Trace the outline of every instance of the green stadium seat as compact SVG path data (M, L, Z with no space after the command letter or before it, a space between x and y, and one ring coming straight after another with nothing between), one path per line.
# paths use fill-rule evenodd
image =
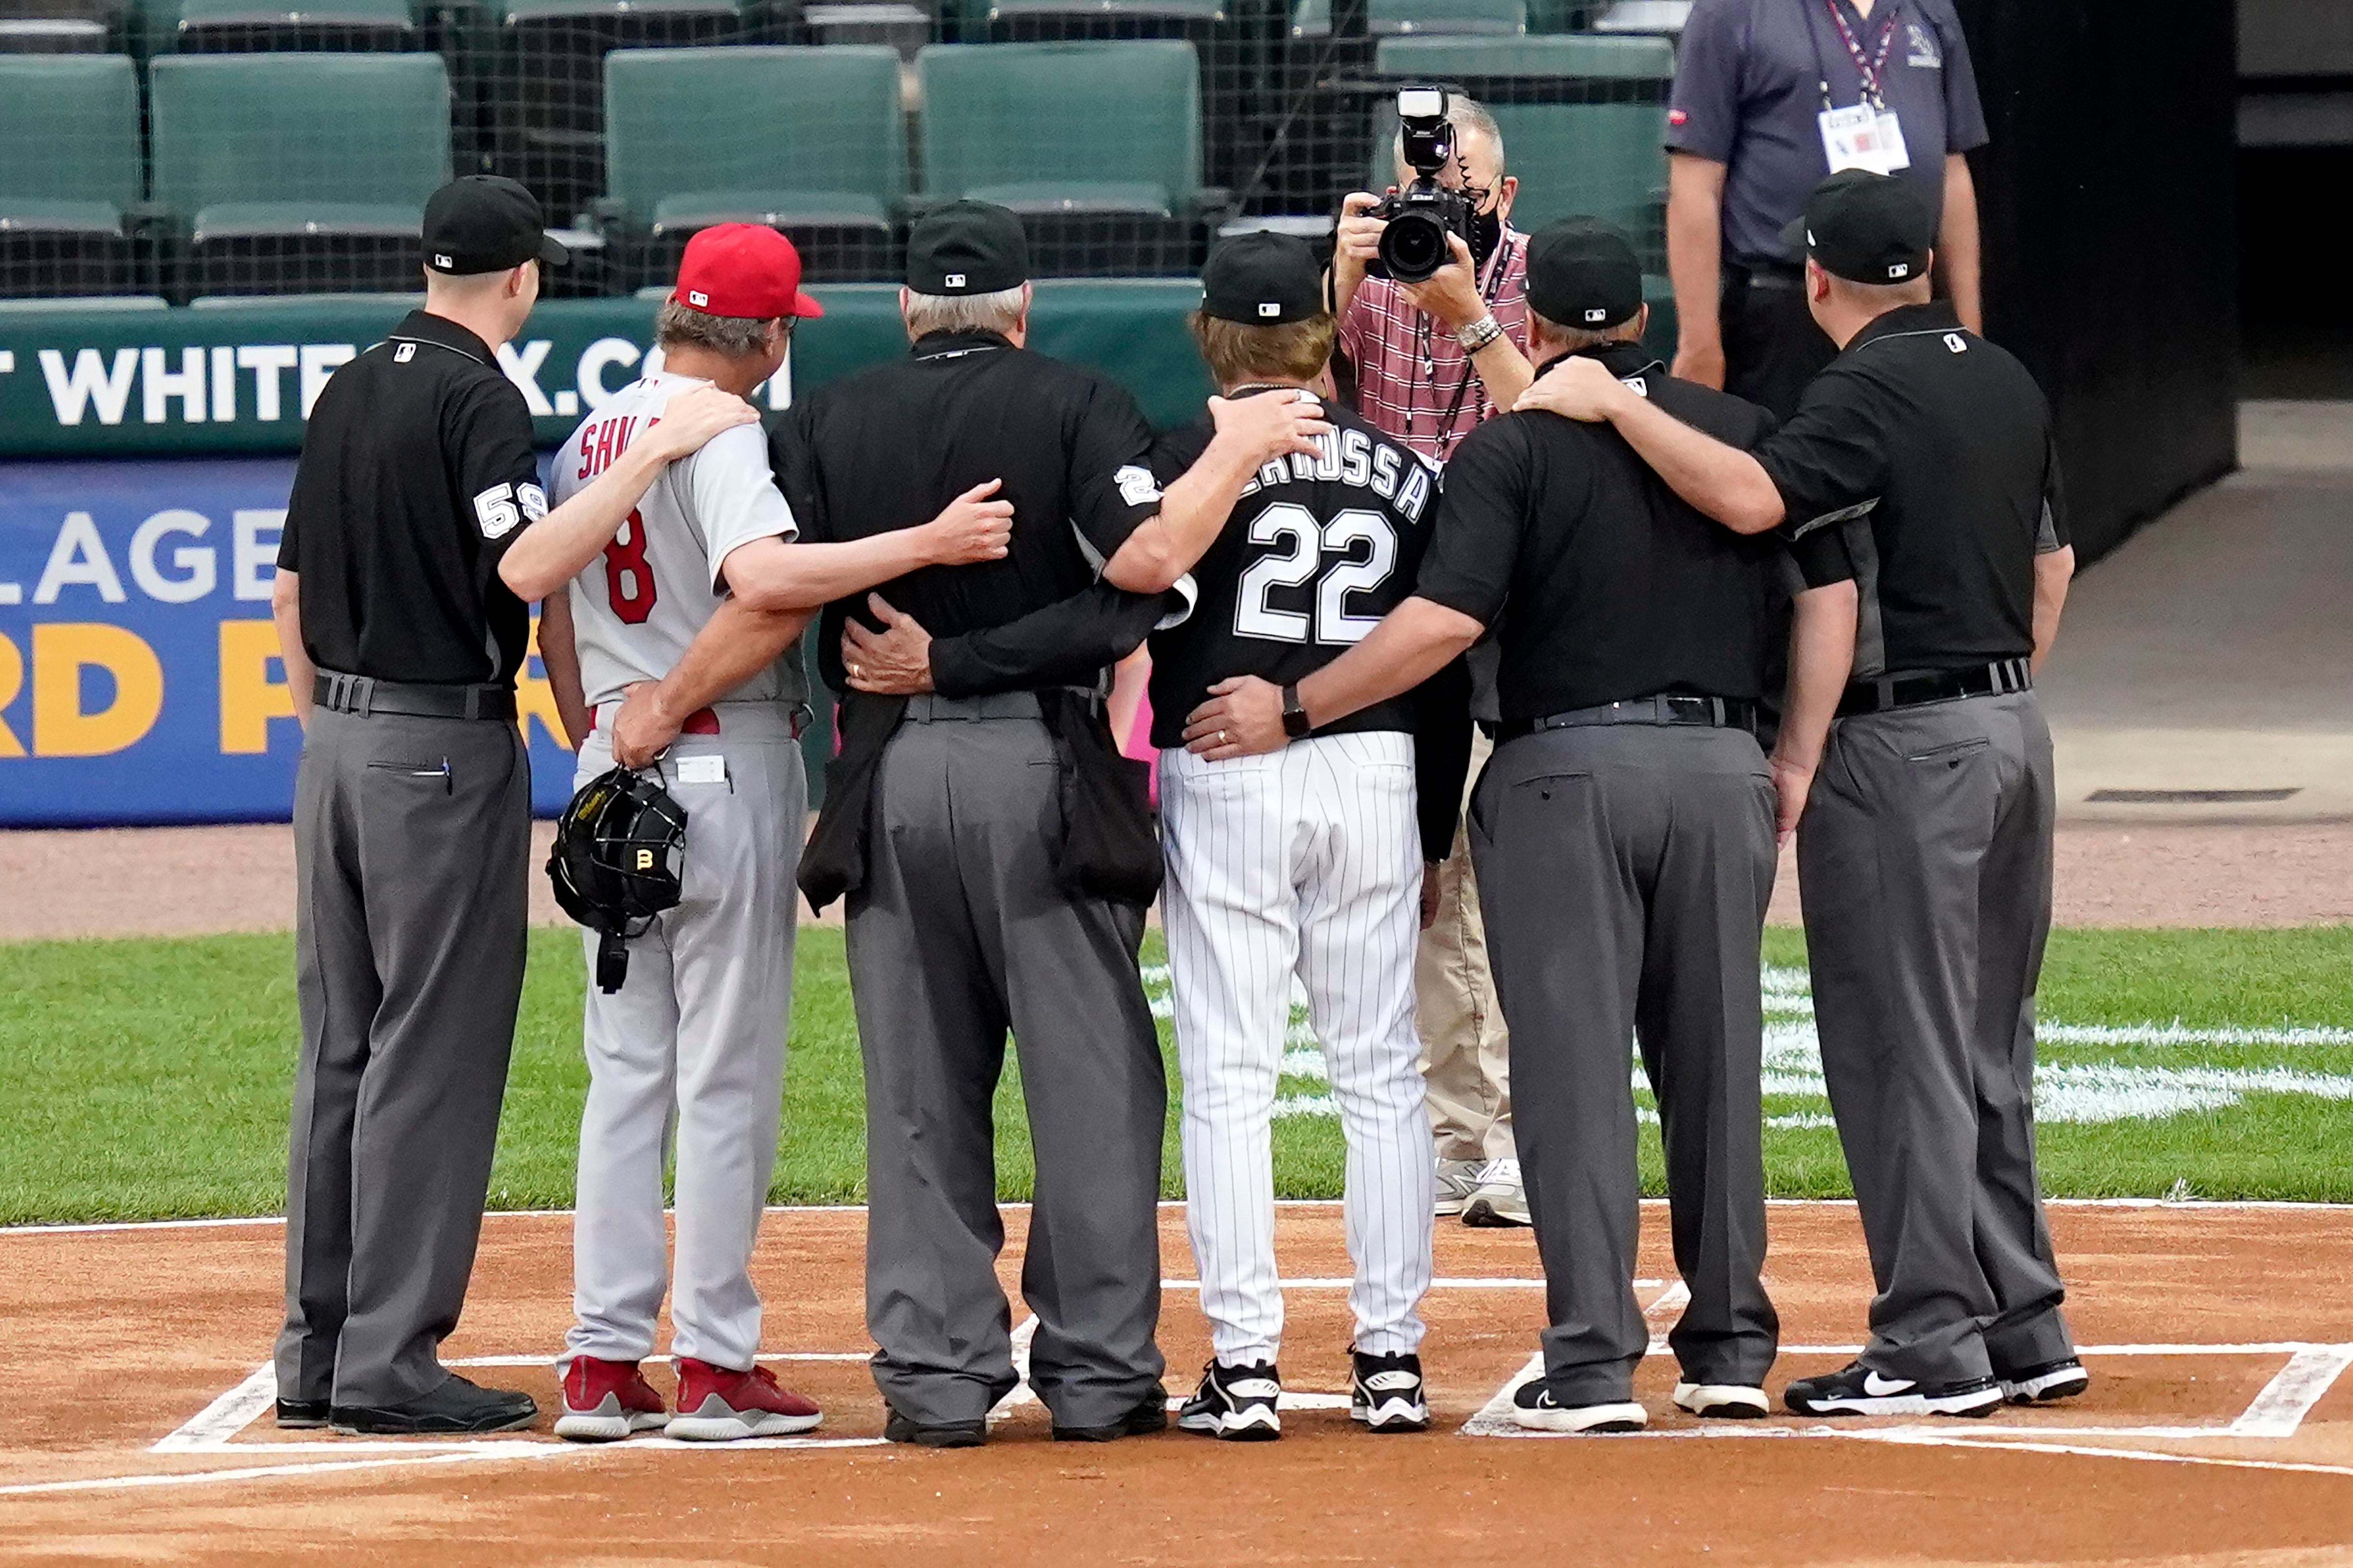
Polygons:
M1552 104L1497 104L1492 107L1506 145L1509 167L1520 178L1520 195L1514 213L1515 226L1529 231L1559 216L1582 214L1601 217L1627 228L1641 249L1658 240L1666 174L1664 150L1665 110L1658 103L1604 102Z
M970 198L999 203L1023 215L1031 234L1033 268L1042 275L1155 273L1186 269L1193 264L1193 237L1210 197L1203 189L1199 71L1196 49L1185 40L931 46L918 53L916 69L924 102L921 188L927 202Z
M890 272L889 239L907 187L907 149L898 53L880 46L751 47L617 50L607 57L607 198L603 212L650 243L639 267L650 282L666 274L687 234L712 224L736 220L768 224L794 236L813 277L874 277Z
M0 54L102 53L120 47L127 19L126 0L0 0Z
M0 143L9 153L0 163L0 293L57 296L116 292L131 287L128 216L142 195L138 82L132 60L119 55L0 55Z
M494 104L496 167L538 194L554 220L565 223L589 208L606 189L604 58L616 49L793 42L797 0L481 0L497 22L491 101Z
M424 200L451 174L450 94L444 63L431 54L271 53L164 57L151 65L152 196L186 226L192 272L186 292L209 294L413 287L419 260L417 239Z
M150 56L175 52L404 49L416 47L420 37L412 0L142 0L142 19L146 49Z
M1674 74L1673 47L1662 37L1566 35L1500 39L1461 37L1398 37L1383 38L1376 49L1375 69L1380 76L1409 80L1470 83L1480 79L1524 79L1552 82L1565 79L1658 83L1662 90Z
M1527 31L1527 0L1371 0L1366 28L1372 36L1451 34L1517 36ZM1323 38L1331 33L1332 0L1298 0L1292 13L1291 32L1293 38Z

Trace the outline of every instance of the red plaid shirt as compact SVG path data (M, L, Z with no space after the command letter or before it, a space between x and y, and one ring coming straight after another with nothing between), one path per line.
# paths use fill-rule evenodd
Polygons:
M1443 464L1459 440L1496 410L1474 368L1451 331L1411 305L1394 280L1369 277L1362 281L1339 323L1338 343L1356 369L1358 413L1377 428L1426 458ZM1527 236L1508 226L1482 279L1482 292L1506 336L1525 354L1528 352L1525 278Z

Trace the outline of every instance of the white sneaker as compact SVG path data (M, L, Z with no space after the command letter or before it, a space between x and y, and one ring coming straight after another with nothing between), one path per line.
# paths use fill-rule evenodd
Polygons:
M1461 1208L1462 1222L1472 1226L1496 1227L1531 1225L1531 1218L1517 1158L1499 1158L1490 1163L1480 1174L1479 1184Z
M1454 1160L1440 1157L1436 1162L1436 1195L1435 1215L1441 1217L1460 1215L1472 1196L1479 1188L1482 1173L1487 1169L1488 1162L1473 1160Z
M1700 1384L1678 1381L1672 1394L1673 1405L1693 1415L1705 1418L1757 1418L1770 1414L1770 1403L1763 1388L1750 1385Z

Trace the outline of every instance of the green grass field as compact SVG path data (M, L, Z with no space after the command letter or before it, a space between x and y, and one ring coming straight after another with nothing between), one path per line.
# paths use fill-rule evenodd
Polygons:
M2353 926L2274 931L2062 931L2053 937L2042 990L2042 1171L2053 1194L2353 1199ZM0 944L0 1223L272 1213L282 1207L286 1110L297 1037L289 936ZM855 1201L863 1191L861 1083L839 931L804 931L775 1198L783 1202ZM577 1045L583 958L573 932L536 931L491 1201L498 1207L569 1205L585 1071ZM1777 930L1768 938L1767 1160L1770 1189L1782 1195L1844 1195L1846 1176L1820 1090L1799 935ZM1341 1181L1341 1142L1312 1046L1296 1022L1276 1139L1278 1190L1293 1196L1335 1195ZM1027 1194L1031 1165L1012 1072L998 1102L1000 1187L1008 1197ZM1168 1194L1181 1194L1173 1117L1166 1160ZM1659 1184L1654 1128L1645 1139L1645 1183ZM1146 956L1155 996L1166 996L1155 939Z

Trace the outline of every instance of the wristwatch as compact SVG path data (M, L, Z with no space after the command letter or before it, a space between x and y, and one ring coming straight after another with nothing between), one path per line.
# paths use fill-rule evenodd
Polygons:
M1457 342L1466 353L1474 354L1495 342L1504 335L1504 330L1493 314L1489 313L1460 329L1455 334Z
M1311 727L1295 683L1283 686L1281 692L1282 706L1282 727L1287 739L1303 738L1310 733Z

